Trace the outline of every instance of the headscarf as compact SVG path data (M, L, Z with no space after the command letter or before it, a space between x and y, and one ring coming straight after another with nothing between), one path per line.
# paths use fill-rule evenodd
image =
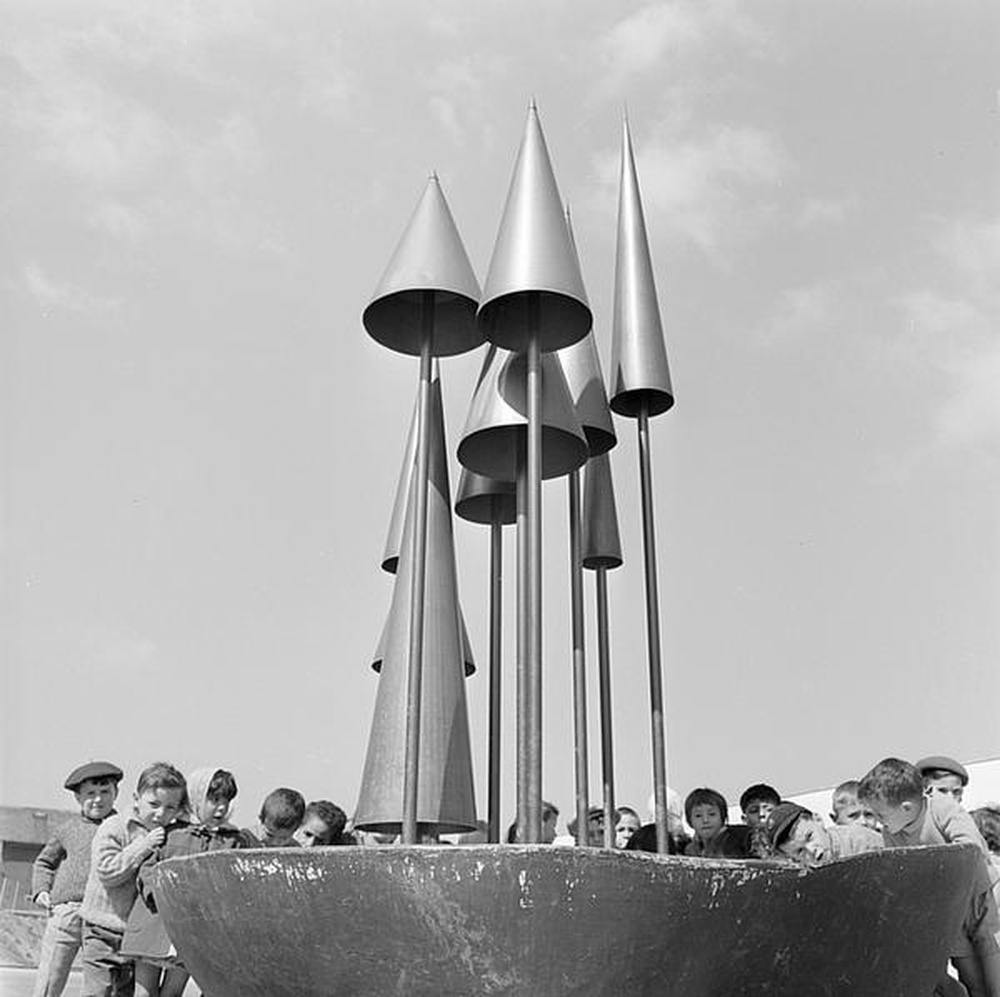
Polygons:
M200 813L207 802L209 788L213 778L222 769L218 766L212 766L198 768L191 772L187 779L189 797L191 812L191 824L199 826L202 822Z

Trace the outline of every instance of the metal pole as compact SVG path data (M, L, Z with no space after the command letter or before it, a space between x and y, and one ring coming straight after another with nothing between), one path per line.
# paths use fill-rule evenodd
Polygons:
M658 596L651 464L647 402L643 401L637 421L643 524L648 652L655 815L658 853L667 853L668 847L666 753L665 742Z
M595 573L597 613L598 660L600 699L602 758L603 800L605 818L604 839L605 848L613 848L615 843L615 806L613 732L608 617L607 569L599 566Z
M420 363L420 383L418 411L417 462L414 486L416 490L413 544L413 573L410 597L409 641L403 813L401 840L403 844L415 844L419 841L417 824L424 618L427 516L427 488L429 465L429 423L432 345L434 324L435 296L433 291L424 291L422 305L422 333Z
M528 590L527 577L528 546L527 541L527 492L528 488L526 442L518 447L516 491L517 515L516 643L516 731L517 743L516 766L517 794L517 822L518 841L527 842L527 818L529 807L529 778L530 758L527 702L529 678L528 674L527 599Z
M491 526L490 591L489 719L489 730L488 842L495 843L500 842L500 782L501 736L502 594L502 575L503 539L502 525L494 498L493 502L494 510Z
M573 469L568 476L569 512L569 546L570 560L574 722L574 744L577 832L577 844L584 846L590 844L588 821L589 801L585 643L583 599L583 572L581 548L581 502L579 470Z

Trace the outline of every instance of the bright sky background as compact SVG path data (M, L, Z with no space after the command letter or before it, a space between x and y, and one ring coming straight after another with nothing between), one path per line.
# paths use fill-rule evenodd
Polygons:
M417 363L371 341L359 318L433 169L437 171L480 281L485 276L530 98L535 96L562 196L570 203L601 356L608 371L621 112L628 105L677 403L652 423L670 782L682 792L706 783L731 796L761 778L789 794L856 776L882 756L943 752L966 760L1000 754L1000 122L997 87L1000 6L994 2L593 2L303 3L4 0L0 63L3 158L0 358L2 642L0 804L68 805L61 783L70 768L93 756L119 761L129 775L162 756L187 769L214 762L236 772L246 824L266 791L283 783L354 809L377 681L368 664L391 599L392 579L378 569L417 382ZM634 421L619 419L614 464L626 565L610 575L619 800L644 807L651 791L642 555ZM545 792L569 817L573 804L565 484L545 484ZM467 682L481 815L486 816L487 529L455 523L462 600L481 670ZM453 489L459 479L455 451L481 358L481 351L442 363ZM513 814L513 621L508 625L504 819ZM592 798L600 796L595 644L589 644ZM514 531L506 530L507 609L514 607Z

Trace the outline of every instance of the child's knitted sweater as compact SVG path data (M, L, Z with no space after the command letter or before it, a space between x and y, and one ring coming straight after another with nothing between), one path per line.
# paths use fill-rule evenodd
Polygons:
M60 825L35 859L33 866L31 893L33 899L43 892L48 892L52 906L68 902L79 902L83 900L91 862L92 841L101 822L91 820L80 814Z

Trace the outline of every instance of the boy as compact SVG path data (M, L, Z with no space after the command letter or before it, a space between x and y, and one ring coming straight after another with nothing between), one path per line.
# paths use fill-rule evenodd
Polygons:
M1000 997L1000 951L994 934L1000 929L996 905L992 895L987 848L972 819L955 801L951 794L934 793L925 796L924 778L917 767L897 758L887 758L876 765L860 782L859 799L868 803L881 823L884 842L887 847L952 843L973 843L982 852L983 862L976 876L974 890L960 936L953 946L951 959L970 997Z
M65 988L73 961L82 943L82 925L80 909L90 868L92 842L98 827L104 818L114 813L114 806L123 772L116 765L104 761L84 764L73 770L65 780L64 787L75 794L81 815L59 826L34 861L32 880L32 900L48 911L48 919L42 941L33 997L59 997Z
M958 762L946 756L929 756L918 761L915 766L921 772L925 795L932 796L936 794L950 796L958 803L962 802L964 788L968 784L969 776L965 767Z
M792 802L782 802L769 814L763 826L764 833L771 855L782 855L807 868L816 868L849 856L882 849L883 843L881 835L857 822L825 828L819 817L807 809Z
M347 820L345 812L338 806L330 801L320 800L309 803L305 809L303 822L294 834L295 842L303 848L344 844L343 835Z
M268 794L262 805L259 817L261 832L261 842L263 847L297 847L298 843L293 836L301 825L305 814L305 801L300 793L292 789L281 787Z
M768 816L781 802L781 797L772 786L765 784L753 784L742 793L739 801L744 824L750 828L749 850L751 857L762 858L767 857L769 850L762 828Z
M860 824L873 830L878 830L878 822L871 808L860 802L858 798L858 788L859 784L857 780L849 780L842 783L833 791L830 818L835 825L844 826L852 824Z
M744 825L727 825L728 806L724 797L712 788L700 787L688 794L684 804L686 821L694 830L695 838L685 846L684 855L698 857L731 858L750 858L750 828Z
M166 828L184 815L187 808L187 789L183 775L170 764L159 762L147 767L140 775L134 796L133 813L117 814L105 819L95 834L92 847L91 866L81 909L84 971L82 997L104 997L131 992L132 974L131 963L119 955L127 920L137 895L136 878L140 866L166 840Z

